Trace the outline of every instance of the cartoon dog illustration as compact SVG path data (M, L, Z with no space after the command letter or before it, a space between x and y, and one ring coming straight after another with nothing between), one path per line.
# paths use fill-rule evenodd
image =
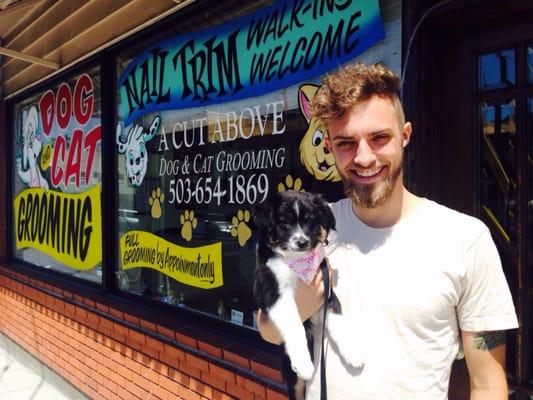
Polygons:
M41 140L37 137L39 118L38 111L36 106L31 106L28 111L25 119L23 123L23 130L22 135L23 139L22 160L17 157L16 164L17 172L21 180L31 188L41 187L46 190L50 189L48 183L42 174L38 166L37 160L41 150Z
M327 129L325 124L320 120L312 116L312 111L311 102L318 89L317 85L306 84L299 87L298 98L300 110L302 114L305 118L309 126L301 141L299 149L301 162L307 170L315 179L319 180L334 181L332 182L340 181L340 177L336 168L333 156L324 146L324 139L327 134Z
M136 124L129 129L124 141L121 126L117 124L117 135L116 137L119 154L126 154L126 172L129 179L133 186L140 186L142 183L147 170L148 160L148 154L146 145L155 135L159 128L161 120L160 116L155 116L150 125L147 132L143 126Z

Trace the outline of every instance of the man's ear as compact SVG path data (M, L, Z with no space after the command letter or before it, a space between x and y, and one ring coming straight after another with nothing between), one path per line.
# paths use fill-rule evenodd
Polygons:
M412 126L411 122L406 122L403 127L402 134L402 147L404 147L405 148L408 144L409 143L412 132Z

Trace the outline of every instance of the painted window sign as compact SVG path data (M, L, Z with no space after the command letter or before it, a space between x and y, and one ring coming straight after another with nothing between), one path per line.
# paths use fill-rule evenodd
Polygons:
M124 249L122 256L123 266L125 270L138 267L146 267L161 271L176 281L185 283L192 286L204 289L209 289L223 285L222 276L222 261L221 242L197 248L182 247L161 238L148 232L140 231L130 231L121 238L120 248Z
M101 264L101 200L100 196L101 168L100 147L101 137L99 76L94 72L79 75L20 103L15 107L14 176L14 231L16 256L35 264L63 271L73 270L90 272L80 273L80 277L98 281L95 268Z
M164 110L203 106L260 95L315 77L363 52L384 37L378 1L332 0L285 0L252 14L209 30L201 31L185 37L180 36L153 46L136 57L121 74L119 81L120 96L126 125L146 113Z
M255 305L251 291L255 266L254 208L275 191L298 190L321 192L330 202L339 199L343 191L333 157L324 146L326 125L312 116L311 104L322 75L340 64L351 60L383 36L378 1L316 1L280 2L249 15L198 33L186 33L146 49L141 42L136 45L138 57L132 48L117 62L118 93L116 141L118 157L118 171L120 264L119 289L170 304L217 316L253 328ZM296 67L291 70L290 57Z

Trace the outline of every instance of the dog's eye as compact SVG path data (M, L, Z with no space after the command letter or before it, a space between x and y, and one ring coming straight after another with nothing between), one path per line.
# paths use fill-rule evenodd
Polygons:
M322 142L323 138L323 134L321 131L317 130L318 131L315 131L312 138L312 142L313 146L317 146Z
M285 223L285 224L283 223L281 224L279 224L279 228L284 231L286 231L290 230L290 225Z

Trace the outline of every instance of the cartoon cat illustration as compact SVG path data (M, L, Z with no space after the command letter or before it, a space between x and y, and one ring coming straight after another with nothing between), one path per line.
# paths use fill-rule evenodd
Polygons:
M23 122L23 130L22 135L23 141L22 158L16 158L16 164L17 172L21 180L31 188L41 187L46 190L50 189L48 183L42 174L37 162L38 157L40 153L42 145L40 140L38 137L38 130L39 118L38 111L36 106L31 106L29 109Z
M324 139L327 134L327 127L322 121L312 116L312 111L311 102L318 89L318 85L304 84L298 89L298 98L300 111L305 118L309 126L300 143L299 151L301 161L309 173L319 180L334 181L332 182L340 181L340 177L336 168L333 156L324 146Z

